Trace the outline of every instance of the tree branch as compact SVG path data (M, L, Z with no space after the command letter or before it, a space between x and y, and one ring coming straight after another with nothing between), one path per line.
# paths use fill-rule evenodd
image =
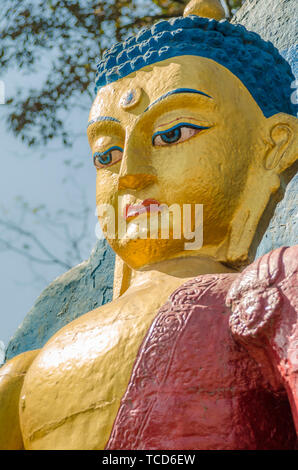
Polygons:
M7 248L25 256L32 261L44 264L58 264L64 268L69 269L72 267L69 264L58 258L46 248L40 240L33 234L29 232L22 229L11 222L7 222L0 219L0 225L1 225L23 236L24 237L28 238L40 249L42 253L48 257L48 259L39 258L26 251L28 250L23 250L14 245L6 240L0 238L0 242Z

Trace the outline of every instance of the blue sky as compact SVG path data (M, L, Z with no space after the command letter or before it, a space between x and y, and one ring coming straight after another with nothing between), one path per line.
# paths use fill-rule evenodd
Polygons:
M65 149L59 142L53 141L49 147L43 148L29 148L22 144L20 140L7 130L4 118L9 110L9 105L0 105L0 140L1 144L0 153L1 161L0 184L0 209L4 215L17 223L22 219L17 199L21 196L32 208L43 204L53 213L60 209L74 209L80 205L83 193L86 199L86 203L91 210L87 237L82 252L82 259L86 259L89 255L91 248L95 242L95 175L85 131L88 116L89 98L85 97L85 111L73 112L71 118L71 125L73 133L77 136L71 149ZM55 266L34 266L21 256L13 252L0 250L0 280L1 292L0 338L6 345L41 292L49 282L66 270ZM66 244L61 242L40 224L26 219L23 227L32 231L59 256L63 256L63 250L67 249ZM25 77L18 71L12 71L5 76L0 78L5 82L6 96L14 95L19 84L30 83L30 86L38 85L42 77L41 71ZM78 230L75 225L69 229Z

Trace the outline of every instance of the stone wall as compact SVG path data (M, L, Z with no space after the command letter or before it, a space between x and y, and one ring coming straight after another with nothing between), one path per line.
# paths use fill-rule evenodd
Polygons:
M231 23L239 23L243 25L249 30L253 31L261 35L263 39L271 41L280 51L286 50L293 45L297 45L298 29L298 2L295 0L246 0L242 7L238 11L232 19Z

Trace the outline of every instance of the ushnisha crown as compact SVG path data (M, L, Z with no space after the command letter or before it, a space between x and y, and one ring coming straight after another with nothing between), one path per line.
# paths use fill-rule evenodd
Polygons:
M96 84L95 91L104 86L127 76L147 66L175 57L187 55L203 57L213 60L228 69L242 81L262 110L266 117L282 112L295 115L297 106L291 102L291 96L293 92L291 85L295 79L288 64L271 42L265 41L256 33L247 31L244 26L231 24L225 20L217 20L198 16L192 13L197 11L187 6L185 10L186 17L173 18L167 21L160 21L150 28L143 28L136 36L132 36L122 43L118 43L104 53L102 59L97 66Z

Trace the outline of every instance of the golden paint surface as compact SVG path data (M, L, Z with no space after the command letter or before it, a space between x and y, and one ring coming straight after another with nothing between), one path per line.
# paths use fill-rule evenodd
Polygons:
M191 0L187 5L184 11L184 16L195 15L212 19L220 20L225 17L225 12L219 0Z
M23 449L23 441L19 421L19 412L18 412L21 390L26 373L32 362L38 353L39 350L29 351L19 355L7 362L0 370L0 450L19 450Z

